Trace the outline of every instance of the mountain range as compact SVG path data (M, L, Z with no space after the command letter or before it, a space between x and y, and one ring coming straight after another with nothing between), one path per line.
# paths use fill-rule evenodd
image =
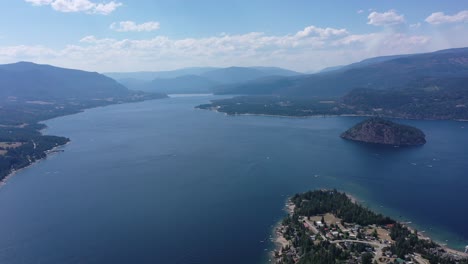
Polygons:
M227 68L186 68L172 71L154 72L107 73L103 74L115 79L127 87L133 90L138 90L151 92L172 93L212 93L225 88L223 86L247 82L268 77L277 76L285 77L302 75L301 73L276 67L229 67Z
M0 125L12 124L16 125L25 123L32 124L39 121L59 116L78 112L88 108L124 102L133 102L149 99L166 98L165 94L139 92L130 90L113 79L98 73L78 70L61 68L49 65L42 65L29 62L19 62L17 63L0 65Z
M225 85L222 89L218 89L218 93L225 94L242 94L245 96L213 101L211 104L202 105L198 108L211 109L230 114L262 114L299 116L322 115L359 115L417 119L447 119L468 120L468 48L459 48L421 54L388 56L368 59L357 63L325 70L316 74L288 77L265 78L239 84Z
M124 86L116 81L108 77L95 72L90 72L61 68L48 65L41 65L28 62L19 62L17 63L0 65L0 99L11 97L27 100L46 100L81 99L101 99L111 97L123 97L131 95L133 92L129 90Z
M314 74L279 78L259 79L243 83L226 86L218 93L229 94L241 94L299 96L318 97L342 96L354 89L359 88L377 89L381 90L392 89L427 88L435 86L439 89L456 87L468 81L468 48L459 48L421 54L401 55L372 58L364 61Z

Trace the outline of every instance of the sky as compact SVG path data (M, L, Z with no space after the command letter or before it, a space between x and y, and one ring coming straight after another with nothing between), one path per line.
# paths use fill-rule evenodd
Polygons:
M239 0L231 1L207 0L0 0L0 64L26 61L63 67L102 72L155 71L189 67L274 66L305 72L313 72L327 67L346 64L377 56L426 52L444 49L468 46L468 0L427 0L423 1L393 0L329 0L325 1L305 0Z

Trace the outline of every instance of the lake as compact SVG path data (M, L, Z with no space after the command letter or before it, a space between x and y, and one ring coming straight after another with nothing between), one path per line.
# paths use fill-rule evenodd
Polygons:
M410 221L414 227L455 248L462 249L468 242L468 123L451 121L400 121L420 128L426 133L428 143L422 147L398 148L359 144L338 138L341 133L363 119L358 117L296 118L253 116L227 116L220 113L193 108L218 96L189 96L89 109L84 112L47 121L48 128L44 133L68 137L73 141L62 148L65 152L55 154L17 173L0 190L0 263L256 263L268 262L268 252L273 246L269 240L273 227L286 214L283 210L287 197L295 193L318 188L336 188L350 193L367 206L405 222Z

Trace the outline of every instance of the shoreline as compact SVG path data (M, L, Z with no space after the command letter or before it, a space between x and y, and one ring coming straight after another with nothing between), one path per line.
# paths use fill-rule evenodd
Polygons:
M50 155L56 153L58 148L65 146L71 142L70 138L66 144L56 146L50 149L45 151L45 158L40 158L29 164L25 166L15 170L11 170L7 175L0 179L0 188L5 185L6 185L7 181L17 173L24 169L28 168L36 163L46 159ZM96 106L91 107L78 110L78 111L62 115L59 115L48 119L35 121L38 124L42 124L47 121L62 117L78 114L83 112L89 109L95 109L114 105L134 103L138 103L148 101L164 99L171 98L166 96L167 97L155 98L150 98L145 100L141 100L125 102L115 102L108 104ZM46 124L45 127L38 130L42 135L47 128Z
M340 114L330 115L306 115L302 116L286 115L263 114L249 113L242 113L230 114L226 112L220 111L216 107L208 108L199 108L196 105L195 109L206 110L224 114L228 116L259 116L270 117L293 118L304 118L302 119L311 118L317 118L340 117L376 117L376 115L364 114L344 114L338 115ZM390 116L382 116L382 118L395 119L403 120L426 121L447 121L464 122L468 122L468 119L446 119L416 118L396 117Z
M460 250L453 248L450 247L446 244L441 242L434 239L430 236L425 234L425 231L424 233L413 227L408 223L397 221L397 222L401 224L412 232L418 231L418 236L420 239L432 241L438 245L446 251L451 254L457 255L466 258L468 258L468 253L466 253Z
M282 248L291 243L282 235L281 231L283 227L282 223L284 216L273 228L274 238L273 236L274 249L270 253L271 257L276 260L276 252L280 252ZM465 253L464 251L449 247L447 244L444 244L419 231L417 234L419 239L432 241L449 254L459 257L464 258L468 258L468 253ZM295 206L291 201L291 196L285 202L283 210L287 212L289 216L293 215ZM407 222L395 221L405 227L409 230L414 233L417 229L410 226ZM346 195L353 203L360 204L358 199L354 196L345 192Z
M63 147L67 145L71 142L71 140L66 143L62 145L56 146L55 147L51 149L46 151L45 154L46 156L43 158L38 159L33 162L32 162L26 166L23 167L16 170L13 170L8 174L0 180L0 189L5 185L7 184L8 180L23 170L33 166L35 164L45 160L51 155L58 153L58 151L57 153L58 148Z
M273 232L274 236L273 237L274 249L270 253L273 258L275 258L275 253L280 251L285 246L289 245L289 241L285 239L281 232L283 218L278 221L274 226L273 228ZM287 213L290 217L294 212L295 205L291 202L290 198L287 198L284 205L283 211L287 212Z
M452 253L453 254L460 254L460 256L467 257L468 259L468 254L463 252L463 251L453 248L450 247L446 244L442 243L428 235L424 234L427 232L423 232L417 229L417 228L413 226L412 227L410 222L406 222L396 221L413 232L416 231L418 232L418 238L432 241L448 252ZM346 195L352 202L363 205L362 204L356 197L351 194L345 192ZM380 213L377 209L374 209L375 212Z

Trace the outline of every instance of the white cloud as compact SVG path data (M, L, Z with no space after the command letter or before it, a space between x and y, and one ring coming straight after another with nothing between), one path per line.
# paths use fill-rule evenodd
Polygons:
M468 21L468 10L463 10L465 11L461 11L456 14L452 15L446 15L442 12L437 12L433 13L428 17L425 20L427 23L435 25L449 23L467 23Z
M98 4L95 6L93 11L94 13L106 15L111 13L117 9L119 7L123 5L122 3L111 1L111 2L104 4L102 3Z
M250 66L259 65L284 67L301 71L316 70L329 66L354 62L370 57L396 54L421 52L454 47L468 46L468 39L464 38L463 29L452 29L457 30L443 35L402 34L387 30L365 34L354 34L345 29L327 28L309 26L299 31L283 35L272 35L261 32L252 32L234 35L226 33L209 37L175 39L164 36L159 36L147 39L129 39L101 38L94 36L85 36L79 42L70 44L62 48L54 49L38 45L34 46L0 46L0 63L12 62L22 60L26 60L66 67L97 71L119 71L164 70L195 66Z
M364 13L364 10L361 9L356 11L357 14L361 14Z
M349 34L348 33L346 29L325 28L321 28L313 26L309 26L304 29L304 30L297 32L295 36L299 38L307 37L313 35L319 36L319 37L323 38L327 38L333 36L337 36Z
M37 6L46 5L52 4L53 0L24 0L27 2Z
M377 26L387 26L401 24L405 22L405 20L404 15L402 15L398 14L395 10L389 10L389 11L381 13L375 11L369 14L368 19L368 23L366 24Z
M417 23L411 24L409 25L410 29L417 29L421 27L421 23L419 22Z
M106 3L98 3L92 2L88 0L24 0L33 5L38 6L49 5L55 10L61 12L84 12L92 14L97 14L108 15L114 11L123 4L118 2L113 1Z
M146 31L146 32L158 30L160 28L160 24L161 23L152 21L143 23L142 24L138 24L132 21L123 21L116 23L112 23L110 27L113 30L120 32L127 32L131 31L138 32L142 32Z

